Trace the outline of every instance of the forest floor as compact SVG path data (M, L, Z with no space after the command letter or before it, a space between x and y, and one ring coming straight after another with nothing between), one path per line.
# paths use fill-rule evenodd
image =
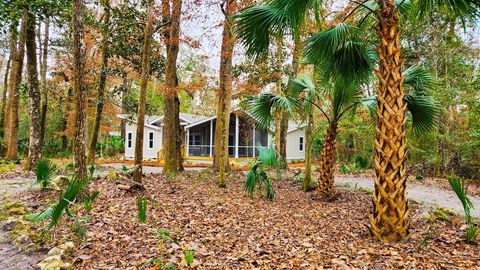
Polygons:
M86 233L80 239L74 221L65 217L55 231L55 236L45 247L50 248L66 241L76 240L78 244L75 253L65 259L75 263L75 269L154 269L153 264L161 262L178 264L180 269L186 269L184 256L193 250L195 260L191 268L204 269L318 269L327 268L344 269L348 267L368 269L402 268L427 269L480 269L479 246L465 244L462 218L447 212L448 220L440 219L421 205L414 203L411 215L411 235L407 240L389 244L382 244L372 239L366 227L371 209L371 196L367 190L361 189L368 178L353 178L336 177L338 197L332 202L315 201L313 194L300 191L300 184L286 178L274 181L276 199L272 202L265 200L258 194L251 198L242 193L245 172L235 172L230 175L227 189L217 188L214 175L208 170L186 172L176 178L166 178L155 173L156 169L146 168L145 172L154 173L144 178L145 191L130 192L118 188L119 181L103 176L111 169L103 168L96 179L91 183L90 189L101 191L91 212L87 213L81 208L76 215L82 218ZM26 192L31 183L30 179L16 183L10 197L20 196L25 200L45 204L58 198L58 192L33 190ZM12 266L20 262L18 269L29 269L24 266L37 261L42 254L0 253L0 261L10 262L3 267L0 263L0 269L17 269ZM147 223L138 223L136 199L140 196L148 198ZM2 189L7 180L1 179ZM39 211L37 204L32 212Z

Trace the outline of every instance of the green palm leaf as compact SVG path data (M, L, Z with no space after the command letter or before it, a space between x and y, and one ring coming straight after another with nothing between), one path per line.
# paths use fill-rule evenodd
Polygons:
M404 98L407 104L407 108L411 116L412 120L412 127L415 133L425 133L430 131L437 124L437 120L439 111L437 104L433 100L431 96L422 95L418 95L414 93L411 93L404 96Z
M416 94L426 94L429 89L433 86L433 79L430 73L425 69L423 65L414 65L407 69L403 72L403 76L405 77L404 81L404 85L409 85L415 90Z
M269 93L265 93L256 96L250 97L248 101L248 110L252 117L256 120L259 127L264 128L270 128L271 124L274 119L274 112L278 110L286 110L289 114L293 114L294 109L297 105L297 101L293 98L286 96L278 95Z
M464 22L468 17L480 17L480 2L477 0L416 0L413 2L416 8L416 13L419 18L423 17L427 15L431 12L435 11L449 14L459 18Z

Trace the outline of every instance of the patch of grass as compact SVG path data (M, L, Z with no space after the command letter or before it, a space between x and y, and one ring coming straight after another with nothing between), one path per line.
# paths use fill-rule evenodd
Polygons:
M192 249L186 249L188 250L184 250L184 259L187 266L189 266L194 262L195 256L195 251Z

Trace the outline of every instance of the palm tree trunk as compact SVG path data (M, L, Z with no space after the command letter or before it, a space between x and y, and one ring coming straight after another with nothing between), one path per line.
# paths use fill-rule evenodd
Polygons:
M84 32L83 17L84 4L83 0L73 0L72 31L73 29L73 71L74 83L73 89L75 97L75 126L73 150L75 166L75 174L78 179L84 179L87 175L86 148L86 143L87 132L86 128L87 106L87 95L84 78L85 74L84 66L85 62Z
M48 104L48 100L47 77L46 79L47 71L47 63L48 53L49 31L49 26L50 20L48 14L45 17L45 28L43 44L41 67L40 71L41 73L42 96L41 99L41 122L40 143L40 147L43 148L44 142L46 123L46 119Z
M282 159L284 161L286 161L286 138L288 126L288 116L286 112L282 111L275 111L275 149L277 153ZM278 94L281 94L282 84L282 54L283 38L278 36L277 40L276 63L276 90Z
M19 100L18 87L22 81L23 65L25 50L27 19L28 14L26 9L23 13L19 40L18 43L18 47L16 57L16 69L14 72L14 76L12 83L10 87L9 94L10 99L8 109L9 107L8 120L8 146L6 158L9 160L17 160L18 156L18 125L19 121L18 117L19 107Z
M322 199L328 199L334 197L334 191L333 187L334 181L334 174L336 139L338 124L335 120L332 120L329 125L322 150L321 156L320 173L319 179L318 181L317 196Z
M181 144L181 131L179 115L179 106L180 104L176 87L178 84L178 80L176 72L176 66L179 49L180 18L181 14L182 0L172 0L172 12L170 12L170 1L164 0L163 11L169 15L165 18L170 18L171 23L166 29L165 35L167 43L167 57L165 75L164 110L165 111L164 118L163 146L164 168L163 174L175 174L183 170Z
M28 12L26 38L28 83L29 82L28 88L29 104L30 102L29 113L30 120L29 133L29 152L27 162L25 168L26 170L30 171L36 168L37 161L40 159L41 155L40 134L41 126L40 103L40 93L37 69L36 23L34 13Z
M104 31L102 39L101 47L102 53L102 62L100 71L99 80L98 94L96 108L95 118L91 135L89 143L87 161L90 165L95 163L96 146L98 138L101 122L104 105L104 99L108 65L109 50L108 47L109 30L110 16L110 11L109 0L103 0L104 12Z
M5 113L7 100L8 84L9 75L11 63L12 56L11 52L10 55L7 61L6 69L4 77L3 89L2 94L2 98L0 108L0 131L3 138L5 135L4 131L5 125Z
M235 40L232 32L231 25L230 16L236 12L236 0L225 0L222 9L225 16L224 27L222 37L222 44L220 68L220 86L218 94L217 116L215 132L215 141L214 168L219 170L219 186L224 187L226 186L226 172L229 168L228 144L232 91L232 60Z
M308 114L306 130L305 131L305 147L304 152L305 150L305 174L304 179L302 185L302 189L305 191L309 191L313 190L312 175L312 153L313 131L313 106L310 106L310 109Z
M374 156L375 168L374 172L375 190L373 201L374 205L373 214L370 218L371 232L378 239L384 241L393 241L406 237L408 233L408 222L407 218L409 210L406 195L406 186L407 172L405 166L407 155L405 134L406 108L403 85L402 66L400 37L398 28L399 16L393 0L387 1L377 1L381 8L378 26L378 34L380 41L377 51L379 58L379 64L377 75L379 79L376 134L374 144Z
M135 151L134 162L135 166L133 176L133 181L140 183L142 182L142 173L143 151L144 125L145 120L146 98L146 94L149 75L149 65L150 59L151 45L153 30L153 6L154 2L153 0L149 0L147 4L147 23L144 35L144 44L142 58L142 66L140 90L138 110L137 117L137 125L136 136Z

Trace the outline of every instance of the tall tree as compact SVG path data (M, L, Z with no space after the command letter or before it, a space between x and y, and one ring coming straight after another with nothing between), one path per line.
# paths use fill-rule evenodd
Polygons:
M109 50L108 43L110 27L110 0L103 0L102 3L104 11L104 20L102 29L101 54L101 64L98 87L98 94L97 98L95 118L91 135L89 143L88 152L88 157L87 159L89 164L95 163L96 146L98 138L104 104L105 90L106 83L107 77L108 66Z
M164 18L170 22L164 33L165 41L167 45L167 57L165 75L164 104L164 123L163 142L164 174L175 174L183 170L181 145L182 141L181 129L179 115L180 103L177 91L178 80L176 63L179 50L179 41L182 0L163 0L162 9Z
M44 37L43 44L39 43L42 52L41 55L41 63L40 67L41 83L41 120L40 143L40 147L43 147L44 137L45 137L46 119L48 104L48 99L47 76L48 53L49 39L49 35L50 17L46 13L44 23Z
M12 52L10 52L9 58L8 58L5 71L3 86L2 92L2 96L0 108L0 131L2 134L2 136L5 136L4 130L5 124L5 114L7 99L8 84L9 74L11 66Z
M137 116L137 125L136 136L135 151L134 164L135 164L133 176L133 180L138 183L142 183L142 173L143 151L144 128L146 103L146 94L149 75L149 60L151 48L151 44L153 32L153 22L154 18L153 13L153 0L149 0L147 4L147 22L145 31L144 36L144 44L142 58L142 66L140 90L138 109Z
M26 47L27 61L28 83L29 109L30 126L29 127L29 153L25 169L30 171L36 168L37 161L40 159L41 153L40 135L41 127L40 102L40 93L37 68L37 57L36 34L36 22L34 13L29 9L26 24Z
M222 10L225 16L223 33L222 34L222 43L220 67L220 80L218 92L217 115L216 126L215 128L214 167L219 170L219 180L218 184L222 187L226 186L226 172L228 169L229 164L228 159L228 144L232 91L232 63L235 39L232 30L232 24L230 16L236 12L236 0L226 0L222 2Z
M26 9L24 9L22 17L22 21L20 29L20 34L16 51L14 64L12 64L12 68L15 67L11 76L9 90L9 99L7 107L8 111L8 125L8 145L6 158L10 160L17 160L18 156L18 123L19 101L19 97L18 88L22 81L23 65L25 50L27 19L28 13Z
M87 105L87 90L85 84L85 69L84 71L85 61L84 32L83 14L84 10L84 0L72 0L73 11L71 24L73 35L73 42L72 46L73 54L73 85L75 109L75 125L73 150L75 166L75 174L78 179L84 179L87 175L86 148L86 136L87 131L86 127Z

